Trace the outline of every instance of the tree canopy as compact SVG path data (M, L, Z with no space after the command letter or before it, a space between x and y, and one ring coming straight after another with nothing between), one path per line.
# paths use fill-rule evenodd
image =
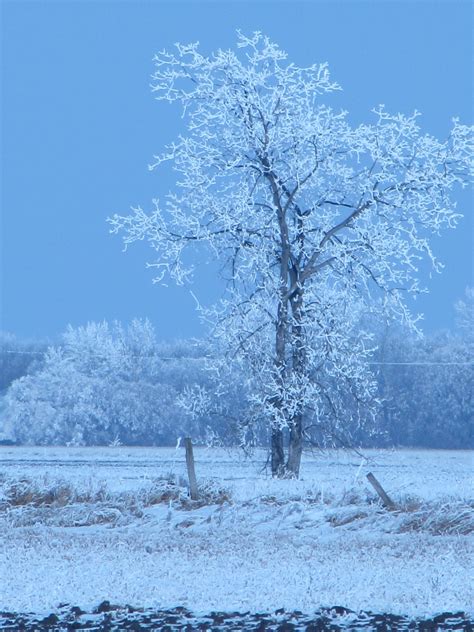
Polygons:
M330 433L367 418L376 408L376 383L367 361L373 350L372 331L360 327L361 316L370 312L412 327L416 321L407 306L406 296L421 292L418 271L419 261L426 258L437 271L441 268L430 246L430 235L455 226L459 217L453 193L456 186L466 186L472 176L472 130L455 119L449 136L441 141L420 131L418 111L410 115L391 114L381 104L372 111L372 122L351 126L345 111L336 111L326 103L340 86L331 79L326 63L298 68L277 45L258 32L248 37L239 32L236 50L220 50L206 57L196 44L176 45L176 51L156 54L153 92L158 99L181 105L186 129L154 162L152 169L169 160L177 174L176 187L149 212L137 207L130 215L110 218L113 232L121 231L126 245L138 240L147 240L156 253L157 281L171 279L180 284L191 282L194 263L206 251L218 259L227 283L223 300L202 313L211 321L216 343L249 375L253 418L266 419L272 433L272 470L275 476L298 476L306 427L313 424ZM284 433L289 435L288 458L284 452ZM348 408L348 397L356 404Z

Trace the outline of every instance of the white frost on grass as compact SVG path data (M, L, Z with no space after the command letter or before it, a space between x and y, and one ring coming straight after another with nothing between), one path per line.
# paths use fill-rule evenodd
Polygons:
M269 531L256 534L222 531L210 538L203 534L136 529L129 533L91 530L76 533L52 532L43 529L8 532L8 545L1 551L2 587L1 607L11 610L43 612L54 610L62 601L90 609L106 598L114 603L163 608L181 605L199 612L214 610L271 611L281 607L311 612L322 606L344 605L351 608L416 615L464 609L474 602L474 594L467 579L470 549L467 539L452 537L436 538L423 534L392 536L344 533L343 537Z
M281 608L311 612L325 606L341 605L350 608L421 616L442 611L469 610L474 601L471 578L474 511L469 485L471 454L466 452L401 451L369 453L370 463L361 465L359 457L333 452L303 463L303 481L276 481L264 476L261 457L246 462L224 451L196 450L196 466L200 479L212 476L215 482L207 491L209 504L196 508L190 505L178 476L184 475L184 454L173 450L149 449L18 449L8 448L0 470L0 610L49 612L65 601L89 610L105 599L117 604L161 608L181 605L198 612L214 610L269 611ZM380 506L364 475L370 468L401 507L400 512L387 512ZM169 485L164 475L173 469L177 483Z

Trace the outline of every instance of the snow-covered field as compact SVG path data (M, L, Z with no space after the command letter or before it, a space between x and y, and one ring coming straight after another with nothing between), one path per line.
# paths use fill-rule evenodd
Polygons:
M195 506L186 498L184 450L149 448L34 448L0 447L0 610L50 612L65 602L90 610L102 600L139 607L170 608L180 605L199 613L213 610L270 611L281 608L311 612L323 606L341 605L350 608L421 616L443 611L473 611L472 561L474 524L473 453L468 451L366 450L366 460L355 454L334 451L304 456L301 481L274 481L265 470L266 453L258 451L248 460L240 452L201 448L195 449L196 469L204 500ZM382 508L365 477L371 470L400 508L392 513Z

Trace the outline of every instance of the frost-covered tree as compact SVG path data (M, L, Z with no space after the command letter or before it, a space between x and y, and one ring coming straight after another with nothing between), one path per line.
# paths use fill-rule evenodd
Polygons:
M0 334L0 395L7 389L12 382L37 367L42 358L43 354L47 348L47 344L40 341L26 341L20 340L13 334L1 331Z
M470 347L471 355L474 355L474 287L467 287L465 291L465 297L455 303L456 325L459 333Z
M190 355L189 344L159 346L150 322L135 320L126 328L118 323L91 323L83 327L69 327L62 337L60 345L48 349L41 364L37 370L13 382L5 398L5 408L2 415L19 443L50 444L106 445L116 440L128 445L173 444L180 434L191 431L198 439L206 437L206 419L201 416L194 421L183 414L178 399L185 386L195 383L206 386L207 375L202 367L202 349L194 349L194 358L182 358L183 353Z
M472 174L472 130L455 120L449 136L442 141L420 131L417 111L413 115L391 114L381 105L374 110L373 122L351 127L345 111L336 111L324 102L340 86L331 80L326 63L303 68L288 62L286 53L261 33L247 37L239 33L236 50L220 50L207 57L196 44L176 46L176 52L162 52L155 56L154 93L158 99L180 104L187 129L154 161L153 169L169 161L178 175L175 190L149 212L136 207L130 215L111 217L112 231L123 231L125 244L146 239L156 252L157 280L173 279L179 284L191 281L194 261L212 252L224 271L228 289L222 301L205 314L213 322L215 338L246 371L251 385L252 415L266 421L271 429L272 473L278 476L298 476L306 425L316 425L331 432L355 423L361 409L374 401L375 384L366 362L371 351L371 332L354 328L363 312L381 310L387 317L413 324L404 296L420 292L416 267L423 256L440 269L429 243L429 235L455 226L458 217L452 195L456 185L464 186ZM350 396L356 404L348 412L346 402ZM289 434L288 454L285 458L284 439Z
M467 448L473 446L474 436L474 356L464 338L446 334L433 337L417 345L417 357L426 363L405 368L406 380L409 384L405 397L410 393L409 409L411 428L407 438L411 444L436 448Z
M377 366L379 393L383 403L378 418L378 426L381 433L385 433L387 442L392 445L415 446L438 448L472 448L474 444L474 344L472 298L472 289L468 288L464 298L455 304L457 325L453 332L441 332L420 337L405 329L390 328L383 332L374 361L382 363Z
M385 419L381 419L392 445L429 447L434 448L472 448L474 444L474 358L473 351L462 337L448 333L438 333L419 339L407 337L392 340L392 353L388 357L400 363L384 367L384 382L380 393L384 400Z

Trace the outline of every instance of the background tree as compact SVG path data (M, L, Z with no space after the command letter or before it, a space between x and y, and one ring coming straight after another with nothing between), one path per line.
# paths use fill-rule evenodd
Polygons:
M46 342L38 341L28 341L20 340L13 334L6 332L0 332L0 396L6 391L13 381L21 377L31 371L36 369L41 362L44 353L48 346Z
M181 104L188 129L155 160L154 168L169 160L178 174L175 192L168 194L164 206L157 201L149 214L137 207L130 216L110 218L113 231L123 231L125 243L146 239L157 253L157 280L170 277L180 284L191 280L194 262L206 250L218 258L228 283L223 301L205 314L214 324L214 336L253 377L253 407L271 428L272 474L298 476L306 422L324 428L330 416L332 430L356 422L362 408L373 405L376 385L366 363L371 351L371 332L354 330L362 312L379 310L385 317L414 325L403 295L418 293L417 268L419 259L426 256L436 270L439 266L427 241L430 234L455 225L458 217L451 192L458 183L463 186L472 174L472 131L455 120L449 136L443 142L419 131L417 111L412 116L391 115L380 105L374 112L374 123L350 127L345 112L336 112L321 100L340 87L331 81L325 63L302 68L286 61L286 54L259 32L248 38L239 33L236 51L220 50L208 57L201 53L197 44L177 45L177 53L162 52L155 57L154 93L158 99ZM348 397L354 398L350 420L344 411ZM288 457L284 453L284 430L289 434Z
M209 419L202 415L193 419L184 415L179 403L179 396L185 388L195 383L203 387L210 381L203 365L204 346L180 343L160 345L149 322L136 320L127 329L118 323L91 323L84 327L69 327L62 337L60 344L49 348L37 370L13 382L7 393L2 417L11 434L19 443L46 444L107 445L115 441L129 445L173 445L181 434L190 433L204 442L209 434Z
M223 350L214 349L211 358L208 345L197 340L158 342L150 322L135 320L127 328L119 324L92 323L84 327L69 328L57 345L40 353L41 345L5 336L3 353L22 350L22 357L42 358L24 366L27 374L15 378L0 401L0 439L36 444L74 444L105 445L118 441L130 445L175 445L179 435L192 435L198 442L244 447L268 445L268 427L260 414L261 404L255 396L256 377L239 370L235 363L227 362ZM395 325L387 327L364 316L358 327L373 330L377 347L370 359L377 380L377 395L381 405L374 420L358 415L356 399L340 394L337 381L326 375L324 385L329 398L333 391L338 391L339 417L346 420L342 429L328 407L327 418L313 424L309 405L304 428L304 440L319 447L356 445L362 447L402 446L440 448L474 448L474 351L472 289L468 288L464 299L456 302L456 326L453 331L435 333L422 337L411 330ZM33 356L23 352L33 348Z
M457 330L466 342L474 356L474 287L467 287L463 298L456 302L455 307L456 320L455 321Z
M422 337L399 327L386 328L380 335L378 349L374 357L378 383L378 392L383 404L378 418L379 442L385 436L386 445L440 448L472 448L474 444L474 360L473 295L472 288L467 288L465 298L455 303L456 325L453 331L438 332Z

